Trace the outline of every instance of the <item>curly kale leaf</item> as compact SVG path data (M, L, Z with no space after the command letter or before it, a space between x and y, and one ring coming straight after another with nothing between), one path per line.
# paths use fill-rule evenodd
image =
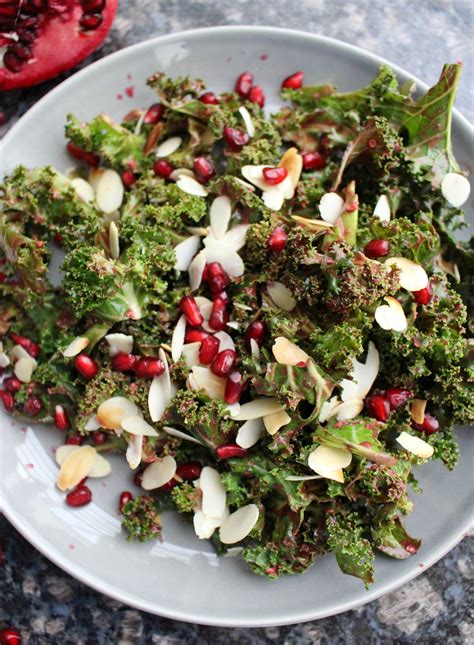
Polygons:
M327 542L328 548L334 552L338 565L343 573L355 576L361 579L367 587L374 580L374 563L375 557L369 540L364 537L364 529L360 518L356 512L346 514L338 513L328 514L326 525L328 536Z
M407 533L395 508L391 509L386 506L379 511L374 519L373 525L371 531L372 540L375 547L386 554L397 559L405 559L417 553L421 545L421 540L413 538Z
M159 538L162 530L160 517L159 513L160 509L159 503L152 497L148 495L143 495L132 500L125 505L122 510L123 519L122 524L128 534L127 539L130 541L134 539L143 542Z
M172 501L178 511L179 512L186 515L192 513L197 510L200 502L200 490L188 482L184 482L172 488L171 495Z

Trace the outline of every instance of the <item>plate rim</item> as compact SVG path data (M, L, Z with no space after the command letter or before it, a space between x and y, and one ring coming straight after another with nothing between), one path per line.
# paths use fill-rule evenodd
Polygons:
M424 562L424 568L415 567L401 577L367 593L364 597L355 601L348 601L325 611L318 611L314 608L293 615L290 620L247 620L207 619L186 610L160 608L156 604L130 596L126 590L118 588L99 578L61 553L52 545L22 516L17 514L0 490L0 511L21 535L44 556L69 575L98 592L139 610L171 619L208 626L249 628L288 625L321 619L360 607L402 586L424 572L456 546L472 527L473 522L467 517L450 539L442 542L438 548L433 548ZM428 85L401 67L378 55L345 41L300 30L267 26L245 25L226 25L177 31L173 33L144 40L107 55L79 70L50 90L26 112L20 118L0 141L0 154L21 127L24 121L31 117L53 96L77 81L77 77L86 77L109 63L110 59L119 60L128 56L131 51L136 52L154 45L160 46L184 37L196 37L214 34L251 32L280 37L294 37L309 42L326 44L347 53L353 53L371 63L389 65L398 76L413 78L418 88L426 92ZM458 109L453 108L453 119L470 137L474 137L474 127Z

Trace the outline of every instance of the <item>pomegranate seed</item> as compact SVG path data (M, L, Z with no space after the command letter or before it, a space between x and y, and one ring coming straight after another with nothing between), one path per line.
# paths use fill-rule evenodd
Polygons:
M374 239L369 241L364 248L364 254L369 258L375 258L387 256L389 252L389 244L386 240L382 239Z
M162 486L158 488L159 491L163 493L168 493L179 483L178 480L173 477L171 480Z
M386 395L389 402L390 408L392 410L397 409L404 405L409 399L413 397L413 393L407 389L399 388L390 388L386 391Z
M79 23L82 28L89 31L97 29L101 25L103 21L103 16L99 13L92 14L84 13L79 20Z
M25 402L23 408L24 413L28 416L33 417L40 413L42 409L42 404L41 400L37 397L28 397Z
M18 345L24 348L33 358L37 358L40 352L40 346L29 339L23 336L19 335L15 333L10 334L12 340Z
M268 239L268 245L271 251L276 252L280 252L285 248L288 236L283 226L278 226L273 230Z
M17 377L13 376L4 379L3 384L2 384L4 389L8 392L12 393L13 394L19 391L21 387L21 383Z
M6 274L5 273L0 271L0 284L5 282L6 278Z
M236 359L236 351L229 349L222 351L218 353L214 359L211 364L211 371L216 375L220 377L227 376L231 371Z
M91 434L91 437L95 445L103 445L107 440L107 433L103 431L96 431Z
M83 441L83 437L79 434L75 434L75 435L68 436L65 441L65 445L82 445Z
M228 285L230 280L228 275L219 262L213 262L207 265L206 278L213 293L217 294L225 290Z
M303 161L303 170L321 170L325 165L325 159L320 153L315 151L316 152L311 152L303 153L302 157Z
M154 125L160 121L163 117L164 109L163 104L155 103L150 106L147 111L142 122L147 125Z
M201 342L210 335L209 333L203 330L197 329L187 329L185 336L185 343Z
M158 159L154 164L153 168L156 175L165 179L168 179L171 174L174 170L174 166L169 162L164 159Z
M69 153L70 154L77 159L86 163L91 166L98 166L100 161L99 157L93 153L84 150L78 146L71 142L68 142L66 146Z
M206 365L210 364L218 353L220 343L219 339L214 336L209 335L202 341L201 346L199 350L199 359L200 363Z
M14 397L12 393L4 390L0 390L0 396L2 400L4 408L6 412L12 412L14 408Z
M199 156L194 159L193 167L196 174L199 180L205 183L211 179L215 171L213 163L207 158L203 156Z
M299 71L284 79L282 84L282 88L297 89L301 88L303 83L304 75L304 71Z
M261 321L258 320L251 323L248 327L246 331L245 337L246 343L248 348L250 348L250 340L253 339L259 346L262 344L265 334L265 324Z
M84 353L81 353L75 357L74 361L74 365L78 372L87 380L92 379L97 373L99 369L99 366L95 360L88 354Z
M227 309L227 304L225 299L218 296L214 299L210 318L209 323L210 327L216 331L223 330L226 326L229 319L229 315Z
M263 90L259 85L256 85L251 87L248 97L248 100L253 103L255 103L261 107L263 107L265 103L265 96Z
M288 175L288 169L281 167L265 167L262 172L265 182L270 185L277 185L281 183Z
M366 407L370 415L375 418L379 421L384 422L389 418L390 413L390 409L389 402L385 395L380 394L376 394L366 399Z
M227 444L216 448L216 455L218 459L242 458L246 456L248 451L246 449L242 448L236 444Z
M187 480L193 480L198 479L201 473L202 467L199 462L188 462L190 463L180 464L177 468L176 475L182 479Z
M16 57L12 52L7 50L3 58L3 64L5 68L14 73L18 73L20 71L23 64L23 61Z
M438 420L435 416L425 412L423 423L419 424L414 422L412 424L414 428L425 433L425 434L430 435L436 433L439 429L440 425Z
M136 181L137 178L134 173L130 170L126 170L122 173L121 178L123 183L126 188L130 188Z
M57 428L63 431L68 429L70 426L70 424L67 413L65 409L62 405L56 405L54 411L54 423Z
M419 304L426 305L430 303L432 294L430 283L428 286L421 290L413 292L414 301Z
M252 86L253 80L253 74L247 71L239 75L236 82L234 90L237 94L243 98L248 98Z
M124 372L133 371L135 368L137 360L136 356L132 354L122 353L117 353L112 359L111 363L114 370Z
M121 513L125 505L129 502L133 500L133 496L131 492L127 491L125 491L121 493L119 500L119 510Z
M228 292L226 291L222 291L215 294L215 295L221 299L227 304L230 302L230 297Z
M201 325L204 319L195 300L193 296L189 295L182 298L179 304L179 308L185 316L188 322L192 326L197 327Z
M238 371L232 371L229 375L226 382L224 398L225 402L230 405L239 402L243 387L243 379L242 374Z
M203 103L210 105L214 105L219 104L219 101L213 92L207 92L200 96L199 100Z
M165 369L163 361L160 359L155 357L141 356L136 363L135 368L135 373L138 378L152 378L156 376L160 376L164 371Z
M81 0L81 4L84 11L90 13L99 12L103 10L105 6L105 0Z
M16 43L8 49L20 60L25 61L31 59L33 55L31 48L20 42Z
M144 471L140 469L134 474L133 479L134 484L139 487L142 487L143 472Z
M21 637L20 633L16 630L12 628L5 628L0 631L0 645L21 645Z
M223 130L223 137L225 141L228 145L231 150L237 152L239 151L249 142L250 138L248 134L242 130L226 126Z
M83 506L89 503L92 499L92 492L87 486L83 485L79 485L73 490L68 493L66 497L66 502L69 506L74 507L78 507Z

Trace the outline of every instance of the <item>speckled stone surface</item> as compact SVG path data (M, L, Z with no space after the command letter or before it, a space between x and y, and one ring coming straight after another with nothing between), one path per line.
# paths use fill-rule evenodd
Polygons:
M109 645L201 643L277 644L296 645L315 643L342 645L390 643L448 643L452 645L474 643L474 627L472 618L473 570L473 537L467 537L441 561L405 587L363 607L338 616L300 625L249 630L204 627L158 618L130 608L93 591L64 573L42 556L22 538L4 518L0 517L0 541L4 549L4 562L0 564L0 627L11 624L21 631L24 643L45 644ZM474 5L472 1L418 0L361 0L357 2L334 0L250 0L121 0L119 12L113 28L103 47L85 63L147 38L181 30L213 25L246 24L283 26L339 38L380 54L430 83L434 82L444 61L464 60L465 70L456 106L472 121L474 113L473 53L472 34ZM4 120L0 119L1 137L31 105L60 81L64 76L35 88L0 95L0 107Z

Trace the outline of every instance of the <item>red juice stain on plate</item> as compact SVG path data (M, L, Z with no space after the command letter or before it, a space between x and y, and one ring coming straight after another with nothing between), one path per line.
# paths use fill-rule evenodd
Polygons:
M20 432L25 433L27 432L27 428L25 427L21 427L20 430ZM15 424L13 423L10 425L14 426Z
M232 61L232 57L228 57L226 60L226 63L230 63Z
M265 53L264 53L260 55L260 60L264 61L268 59L269 55Z
M25 463L25 468L28 469L34 469L34 464L30 463L26 464Z
M128 97L133 98L134 94L134 90L135 90L134 86L127 86L124 91Z
M118 100L122 100L123 99L123 95L119 93L116 96L116 97Z
M75 550L75 545L73 544L69 544L69 549L73 550L74 548Z
M418 564L419 569L420 568L424 568L424 564L423 563L419 563L421 564Z
M130 80L132 80L132 74L130 73L127 74L127 79Z

